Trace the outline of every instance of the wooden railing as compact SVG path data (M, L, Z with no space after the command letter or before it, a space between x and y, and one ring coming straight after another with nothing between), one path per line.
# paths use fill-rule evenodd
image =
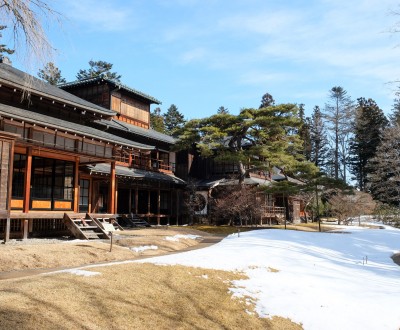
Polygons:
M267 206L265 206L264 209L264 217L285 216L285 207Z
M165 163L161 160L153 159L155 158L139 157L134 157L130 165L131 167L141 169L152 171L157 171L173 173L175 169L175 163Z

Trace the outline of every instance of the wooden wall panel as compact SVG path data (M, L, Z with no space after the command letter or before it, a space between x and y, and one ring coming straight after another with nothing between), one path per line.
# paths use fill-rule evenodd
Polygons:
M70 201L55 201L54 204L54 209L72 209L72 202Z
M22 199L16 200L18 199L12 199L11 202L11 208L14 209L22 209L23 207L23 201Z
M51 201L33 200L32 201L32 209L51 209Z

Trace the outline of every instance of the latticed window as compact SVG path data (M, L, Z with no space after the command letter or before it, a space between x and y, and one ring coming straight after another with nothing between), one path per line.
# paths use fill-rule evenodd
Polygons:
M82 212L87 212L89 208L89 193L90 181L86 179L81 179L79 180L80 184L80 188L79 203L79 211Z
M26 155L20 154L14 154L13 171L12 193L12 197L15 198L21 198L23 197L24 189L24 183L26 164Z
M54 201L73 201L74 193L73 195L74 185L74 163L68 161L52 159L37 157L33 157L32 162L32 168L31 195L32 199L48 200L52 202L52 210L54 207ZM67 204L72 206L72 203Z

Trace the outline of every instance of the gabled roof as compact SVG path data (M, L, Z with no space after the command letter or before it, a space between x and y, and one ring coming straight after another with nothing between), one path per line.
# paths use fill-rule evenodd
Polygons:
M94 122L104 126L108 126L120 130L138 135L144 137L164 142L171 144L175 144L177 140L173 137L159 132L153 129L147 129L143 128L114 119L109 120L98 120Z
M185 181L173 175L158 172L154 172L137 169L116 165L116 177L123 177L141 180L142 179L159 181L163 181L175 184L184 185L186 184ZM92 165L88 165L87 167L90 171L90 173L103 174L109 175L110 171L110 164L102 163Z
M96 105L67 92L55 86L49 84L37 78L15 68L8 64L0 63L0 85L8 85L21 90L25 90L32 94L52 100L75 107L80 109L87 110L94 113L107 116L114 116L117 112Z
M117 81L107 78L103 76L94 77L82 80L79 80L58 85L60 88L68 90L69 88L86 85L91 85L97 82L105 82L110 85L114 88L118 88L129 93L135 95L133 96L139 97L146 100L150 103L155 104L161 104L161 102L155 98L149 95L137 90L127 86Z
M138 143L132 141L91 127L75 123L48 116L27 110L6 105L0 103L0 116L9 117L18 120L23 121L41 126L45 126L49 128L56 129L62 131L67 131L70 133L75 133L79 135L82 135L88 138L92 138L132 148L143 150L151 150L156 149L152 146Z

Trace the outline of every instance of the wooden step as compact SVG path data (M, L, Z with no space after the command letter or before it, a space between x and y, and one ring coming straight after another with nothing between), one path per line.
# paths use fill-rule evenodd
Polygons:
M66 226L70 231L72 235L79 239L109 239L108 234L92 219L86 215L82 216L82 214L70 214L64 213L64 222Z

